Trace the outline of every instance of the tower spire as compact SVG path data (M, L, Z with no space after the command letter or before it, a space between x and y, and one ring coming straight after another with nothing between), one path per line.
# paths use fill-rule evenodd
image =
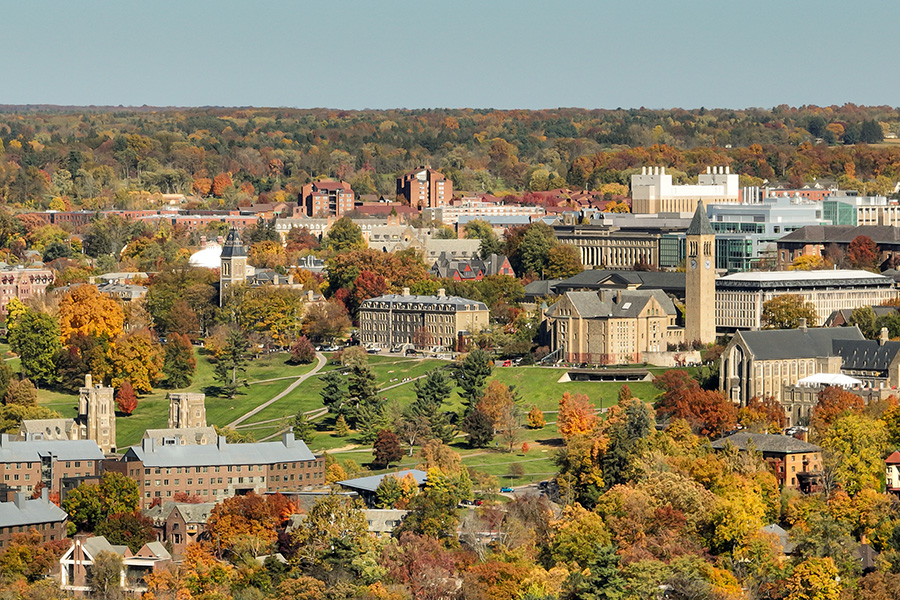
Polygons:
M705 207L702 201L698 201L697 207L692 220L686 232L686 235L714 235L715 232L711 225L707 215Z

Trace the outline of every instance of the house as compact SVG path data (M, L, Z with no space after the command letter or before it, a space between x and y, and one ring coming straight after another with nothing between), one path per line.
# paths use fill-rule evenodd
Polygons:
M481 239L439 239L431 237L424 240L424 260L426 264L430 266L436 262L442 255L449 260L468 260L478 258L480 255Z
M577 291L566 292L545 314L546 326L549 333L551 353L558 353L559 358L569 362L599 364L624 364L642 362L644 352L666 352L670 346L684 342L684 329L676 325L678 312L670 298L662 290L626 289L620 290Z
M839 309L832 312L823 323L823 327L841 327L851 325L851 316L855 309ZM876 317L877 318L891 316L897 313L900 308L893 306L871 306Z
M24 492L16 492L13 501L5 502L0 502L0 549L5 548L16 534L37 531L45 542L65 539L67 535L67 513L49 500L48 488L43 488L41 497L34 499Z
M216 504L212 503L175 503L167 517L162 527L163 536L162 541L171 544L172 554L178 558L182 555L188 545L201 539L205 533L207 522Z
M795 548L795 544L790 539L790 533L776 523L773 523L762 528L760 531L771 536L775 536L778 545L784 555L788 556L792 554Z
M5 314L8 302L13 298L25 301L32 297L43 295L49 285L53 283L54 279L53 270L42 268L26 268L22 266L4 266L0 271L0 313Z
M892 493L900 495L900 451L893 451L885 460L885 469L886 479L885 483L886 491Z
M508 275L515 278L515 274L507 257L502 255L492 254L484 259L479 258L452 260L443 253L431 267L430 273L439 278L448 278L457 281L479 281L486 277L496 275Z
M817 446L790 436L770 434L758 434L746 432L742 432L712 441L712 447L717 450L732 448L742 451L752 450L761 453L763 458L769 465L781 486L808 492L819 485L823 468L822 449Z
M146 544L133 554L127 546L112 545L104 536L75 536L71 546L60 559L60 589L81 596L91 592L90 571L98 555L103 552L118 554L123 560L123 568L120 574L120 585L123 591L130 593L142 593L148 591L144 579L146 575L171 564L171 556L161 542L151 542Z
M420 488L424 486L428 474L424 471L416 469L409 469L395 472L369 476L342 481L338 482L339 485L347 489L358 493L368 507L373 507L375 504L375 493L384 478L390 476L402 479L409 475L413 477Z

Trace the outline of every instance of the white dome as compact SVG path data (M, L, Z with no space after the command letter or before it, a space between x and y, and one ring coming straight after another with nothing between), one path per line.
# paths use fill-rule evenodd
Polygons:
M213 269L219 269L221 266L221 260L222 246L217 244L211 244L190 256L189 263L192 266Z

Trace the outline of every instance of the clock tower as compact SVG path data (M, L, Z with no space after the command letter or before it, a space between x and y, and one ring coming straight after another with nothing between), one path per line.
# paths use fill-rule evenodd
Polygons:
M716 338L715 321L715 233L707 216L705 206L699 200L691 223L686 232L686 284L685 307L685 342L690 343L698 340L704 344L714 343Z

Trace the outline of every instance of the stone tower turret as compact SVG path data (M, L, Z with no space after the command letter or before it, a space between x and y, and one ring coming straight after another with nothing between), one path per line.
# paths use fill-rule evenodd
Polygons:
M76 420L80 429L79 439L89 439L95 441L103 452L108 454L116 452L116 426L114 389L100 384L94 385L90 374L86 374L85 379L85 387L80 388L79 399L79 415Z
M714 343L716 337L715 310L715 233L709 221L703 202L699 201L692 221L686 232L687 259L686 270L685 319L685 342L699 341L705 344Z
M247 251L236 229L231 228L222 248L221 258L220 281L220 307L224 304L227 294L227 290L232 286L242 284L246 281Z

